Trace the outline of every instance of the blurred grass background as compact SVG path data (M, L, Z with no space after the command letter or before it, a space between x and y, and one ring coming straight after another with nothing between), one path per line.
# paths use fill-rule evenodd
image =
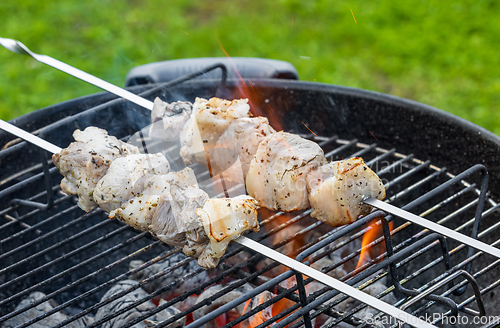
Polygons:
M35 52L52 56L122 87L127 72L133 67L151 62L174 59L224 55L219 42L231 56L262 57L288 61L296 67L301 79L373 90L411 99L442 109L464 118L500 135L500 23L498 19L500 2L492 0L440 1L409 0L403 1L364 1L244 0L186 1L133 0L125 1L101 0L75 1L1 0L0 5L0 36L20 40ZM100 90L26 57L14 54L2 48L0 52L0 118L7 120L43 107Z

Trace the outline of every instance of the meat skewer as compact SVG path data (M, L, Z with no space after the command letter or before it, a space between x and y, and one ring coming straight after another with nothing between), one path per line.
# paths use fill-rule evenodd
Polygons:
M275 260L292 269L315 279L345 294L358 299L363 299L366 304L376 309L399 319L415 327L436 327L425 322L420 321L419 319L405 312L376 298L369 296L362 292L350 286L297 261L281 254L246 237L241 236L233 240L249 248ZM481 243L483 245L480 250L487 249L491 252L490 248L495 249L489 245ZM24 139L28 133L23 131L24 133L15 134ZM36 137L35 139L36 145L46 145L46 143L40 143ZM0 127L10 124L0 120ZM53 150L56 146L44 148L49 151ZM33 140L33 138L28 139Z

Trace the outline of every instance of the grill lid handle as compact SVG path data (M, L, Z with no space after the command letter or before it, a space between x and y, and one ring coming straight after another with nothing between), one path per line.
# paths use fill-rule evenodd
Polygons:
M272 78L297 80L299 79L297 71L293 65L285 61L269 59L236 57L210 57L208 58L202 58L184 59L165 61L147 64L133 68L128 72L125 83L125 87L142 84L168 82L185 75L200 71L209 66L221 63L227 67L228 78L239 78L240 75L243 79L259 79ZM197 79L220 79L220 72L217 71L209 71Z

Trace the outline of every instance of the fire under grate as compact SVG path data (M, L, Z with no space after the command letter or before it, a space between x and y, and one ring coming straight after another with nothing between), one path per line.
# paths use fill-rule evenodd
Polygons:
M373 326L373 321L385 322L382 314L367 310L365 305L293 272L239 245L231 245L218 268L207 272L173 248L155 241L148 235L109 219L99 209L84 215L76 205L76 198L61 194L58 184L62 177L45 157L40 164L22 170L18 177L4 178L0 197L11 200L0 210L0 324L6 324L51 299L51 308L17 327L26 327L59 314L62 319L52 326L63 327L70 325L96 327L119 321L118 327L130 327L143 322L160 327L173 326L181 320L189 327L199 326L206 322L224 327L264 327L272 324L276 327L326 327ZM376 211L347 226L333 228L311 218L308 211L297 213L274 213L262 211L260 217L262 231L248 236L297 259L314 264L327 263L319 269L380 298L390 299L396 307L403 307L417 316L441 314L433 323L438 325L443 318L462 316L498 315L488 303L494 297L499 281L495 271L500 261L405 221ZM476 221L476 209L482 207L481 216L498 216L498 205L486 195L487 176L482 166L475 166L462 174L455 176L429 162L354 140L310 136L319 143L330 161L360 155L384 181L389 202L468 235L472 234ZM148 290L126 306L97 318L97 313L111 303L139 290ZM495 224L488 227L479 226L478 238L496 246L500 241L493 238L500 224L500 219L494 219ZM103 295L119 282L132 277L141 277L137 281L102 301ZM118 320L138 306L154 303L155 307L142 312L126 322ZM20 308L19 303L34 292L42 292L44 296ZM196 304L186 305L210 286L214 292ZM363 244L362 240L372 230L375 237ZM171 307L179 308L168 317L164 312ZM438 193L430 191L444 184L446 188ZM261 315L265 310L273 315L266 320ZM364 260L360 262L361 247L364 251ZM212 306L209 312L203 311L203 306ZM413 200L427 195L423 201Z

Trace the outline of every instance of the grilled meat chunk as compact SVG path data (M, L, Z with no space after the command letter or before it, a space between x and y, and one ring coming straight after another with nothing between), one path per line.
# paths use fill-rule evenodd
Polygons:
M269 124L268 119L264 117L247 117L233 120L219 138L216 144L213 157L212 169L215 176L219 171L223 172L239 160L241 164L241 169L243 173L243 177L245 177L250 167L250 164L256 152L261 141L266 137L276 132Z
M231 241L239 237L244 232L250 229L255 231L259 231L259 223L257 218L258 214L257 212L258 206L256 201L251 197L243 195L232 198L212 198L207 201L204 206L195 212L200 216L206 233L210 240L211 256L218 259L224 255L226 248Z
M84 131L76 130L73 134L75 141L59 153L52 155L53 162L60 172L64 177L61 183L61 187L62 191L68 194L77 194L79 198L78 205L85 211L89 211L97 207L97 203L94 200L93 195L94 189L99 181L106 173L110 165L116 158L132 154L138 154L139 151L137 147L127 144L108 134L105 130L95 127L88 127Z
M150 135L156 139L160 139L166 141L175 141L179 140L181 131L184 125L189 118L192 112L192 103L180 101L169 103L163 101L157 97L154 101L154 105L151 114L151 120L152 124L150 127Z
M246 186L248 194L256 199L260 206L273 210L290 211L305 209L309 207L308 191L306 185L306 176L312 170L317 168L325 163L323 150L315 143L296 135L284 132L278 132L266 137L259 145L256 153L251 162L246 178Z
M215 145L220 136L233 120L244 117L248 117L250 108L247 99L242 99L229 101L214 97L209 100L197 97L193 106L193 111L189 119L184 125L180 138L181 146L180 154L186 164L190 164L196 161L200 163L207 164L210 159L211 150Z
M102 209L108 213L118 208L143 191L145 180L154 175L160 175L169 173L170 166L167 160L161 153L157 154L135 154L115 159L111 164L104 177L100 179L95 188L93 194L94 200Z
M310 172L307 177L307 183L309 191L309 199L312 209L311 216L320 220L333 226L338 226L353 223L360 215L368 213L372 207L362 203L363 199L368 196L382 200L385 196L385 189L383 184L379 177L364 163L363 159L359 157L349 159L333 162L322 166Z
M146 180L144 191L133 198L126 204L110 213L110 218L117 218L139 230L148 231L167 244L177 246L183 246L183 251L186 255L198 258L199 265L206 268L215 266L218 262L210 256L209 242L196 211L204 205L209 198L203 190L199 189L193 171L186 167L183 171L170 173L166 175L156 175Z

